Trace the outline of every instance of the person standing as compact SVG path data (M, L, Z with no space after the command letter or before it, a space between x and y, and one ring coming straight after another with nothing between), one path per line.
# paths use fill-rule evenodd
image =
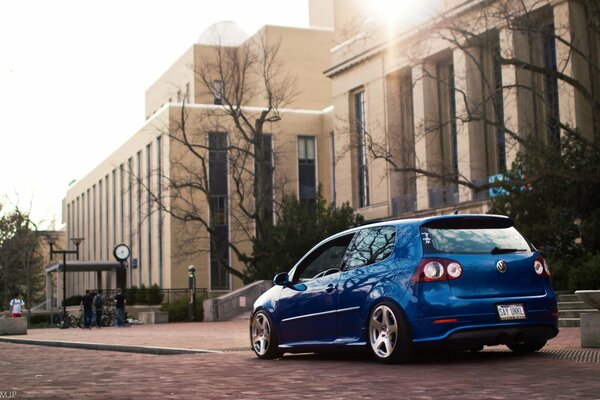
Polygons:
M82 298L81 305L83 309L84 319L84 328L91 329L93 310L93 298L90 293L89 288L85 293L85 294Z
M125 297L122 293L122 291L120 288L117 290L117 294L114 299L115 301L115 305L117 317L117 324L120 328L121 327L125 326L125 311L126 301Z
M19 293L16 293L14 298L10 301L11 313L13 318L20 318L22 315L22 310L25 304L25 303L20 297Z
M93 305L94 303L95 319L97 328L101 328L102 324L102 317L103 313L104 301L102 290L99 290L94 298L94 300Z

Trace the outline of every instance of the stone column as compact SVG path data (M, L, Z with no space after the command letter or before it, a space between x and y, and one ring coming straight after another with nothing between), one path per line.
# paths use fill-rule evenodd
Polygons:
M413 99L415 134L415 165L417 169L428 170L433 169L433 163L436 158L434 142L439 134L431 130L431 123L437 120L438 100L437 95L434 64L424 64L413 67L412 74L414 84L413 89ZM418 175L416 181L416 188L417 210L429 209L429 187L431 187L431 178L422 175ZM441 156L437 153L437 159L439 160Z
M561 37L566 43L556 40L557 70L562 73L574 79L586 89L591 91L592 83L590 75L589 64L584 57L589 55L590 44L588 40L588 36L584 5L574 1L567 1L553 6L554 18L554 27L556 35ZM593 119L591 103L571 85L559 79L558 83L559 99L559 110L560 120L564 123L580 129L583 136L593 140ZM573 51L572 47L576 47L582 54Z

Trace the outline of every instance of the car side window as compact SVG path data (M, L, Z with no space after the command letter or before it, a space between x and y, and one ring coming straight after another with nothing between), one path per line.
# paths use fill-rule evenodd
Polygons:
M348 234L330 241L324 244L311 252L299 266L293 278L294 282L306 281L323 276L339 272L347 248L352 239L353 234Z
M371 228L363 229L356 234L348 249L344 265L343 270L350 270L373 264L386 258L392 253L395 245L396 237L396 227L392 226L383 226Z

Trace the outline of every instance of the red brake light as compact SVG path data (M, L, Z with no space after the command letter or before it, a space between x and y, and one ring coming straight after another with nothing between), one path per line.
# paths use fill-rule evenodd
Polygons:
M437 258L423 258L417 267L411 281L413 283L451 280L458 279L462 274L462 266L457 262L449 259Z
M535 259L533 266L535 273L540 276L550 277L550 272L547 261L542 257L540 256Z

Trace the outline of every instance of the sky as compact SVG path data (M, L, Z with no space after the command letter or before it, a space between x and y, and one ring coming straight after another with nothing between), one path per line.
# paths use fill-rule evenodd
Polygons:
M308 26L308 0L161 0L106 0L102 1L78 0L15 0L0 2L0 203L5 211L19 207L44 229L61 228L61 203L71 181L82 178L136 133L144 124L144 93L200 36L213 23L228 20L236 21L249 35L265 24L293 26Z

